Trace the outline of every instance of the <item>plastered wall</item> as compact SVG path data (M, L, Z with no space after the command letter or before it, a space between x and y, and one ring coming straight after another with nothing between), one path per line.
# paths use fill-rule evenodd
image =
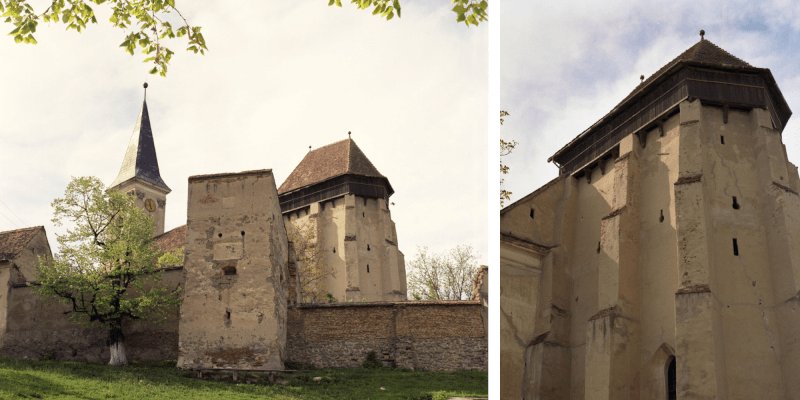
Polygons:
M0 333L0 357L39 359L50 353L55 359L73 361L108 362L109 352L105 341L108 336L107 331L99 328L86 327L69 321L69 315L63 312L70 310L71 306L41 298L33 292L32 288L20 285L4 286L4 292L8 293L8 309L6 329ZM165 323L155 324L128 320L123 326L127 359L138 361L150 361L176 359L178 355L178 310L171 310ZM165 285L171 288L175 288L184 281L182 268L171 268L163 273L162 277Z
M678 398L787 399L800 395L797 336L800 332L800 253L794 231L800 230L800 200L796 167L788 161L779 133L773 129L766 109L741 110L686 101L652 130L622 139L618 154L579 178L560 177L501 212L501 398L532 398L589 399L621 398L666 399L666 367L673 356L677 362ZM560 382L571 382L567 390Z
M334 268L334 273L325 278L325 286L328 292L339 301L391 301L404 300L407 294L404 256L398 249L396 229L384 199L368 198L348 194L285 213L283 217L284 223L300 226L311 224L317 232L317 246L322 249L325 262Z
M188 369L227 368L281 370L284 366L286 335L286 315L288 284L288 241L278 202L277 191L271 170L189 177L188 211L185 258L185 295L181 306L180 335L178 367Z

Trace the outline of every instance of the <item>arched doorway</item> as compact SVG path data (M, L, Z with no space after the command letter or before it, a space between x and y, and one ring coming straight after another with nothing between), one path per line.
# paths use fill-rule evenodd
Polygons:
M677 400L676 369L676 360L674 356L671 356L667 361L665 377L666 377L667 399L670 400Z

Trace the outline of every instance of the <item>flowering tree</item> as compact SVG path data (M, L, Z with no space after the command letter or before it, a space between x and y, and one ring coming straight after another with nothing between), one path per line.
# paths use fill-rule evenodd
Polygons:
M182 261L182 250L164 254L152 242L153 222L142 210L135 206L133 197L114 190L106 190L101 181L94 177L74 178L69 184L64 197L53 202L55 226L60 226L67 222L71 227L66 234L57 235L60 250L53 258L41 257L37 271L37 283L29 283L35 292L70 306L70 320L85 326L101 327L110 332L107 341L111 353L109 365L127 365L122 326L124 320L140 320L158 323L166 319L168 310L179 306L180 286L171 290L163 284L160 265L180 265Z

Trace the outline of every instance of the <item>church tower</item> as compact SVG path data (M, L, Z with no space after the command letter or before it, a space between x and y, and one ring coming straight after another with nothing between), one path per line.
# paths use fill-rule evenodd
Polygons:
M388 199L394 192L387 178L377 170L352 139L348 138L309 152L278 189L281 209L285 224L299 227L310 223L316 234L316 247L320 250L326 264L333 267L334 273L324 279L325 290L339 301L389 301L406 299L406 280L404 256L398 249L396 229L388 207ZM297 279L297 271L290 264L290 275Z
M800 399L800 246L800 180L797 167L788 160L781 135L792 113L769 69L754 67L704 39L700 41L639 84L622 102L550 158L559 168L558 178L501 210L501 399Z
M109 188L118 190L136 196L135 204L146 212L154 221L154 236L164 233L166 196L171 190L163 181L160 174L145 95L142 107L133 131L119 174ZM146 91L147 83L143 85Z

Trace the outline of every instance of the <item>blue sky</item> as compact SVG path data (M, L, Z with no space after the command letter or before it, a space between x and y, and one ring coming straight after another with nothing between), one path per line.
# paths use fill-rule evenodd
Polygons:
M520 142L514 152L502 160L511 167L503 187L513 192L512 201L517 200L558 176L557 166L546 162L547 158L602 117L638 85L640 75L649 76L701 39L698 31L705 30L705 38L755 67L770 69L786 100L795 113L800 112L800 4L788 1L759 2L679 1L645 2L624 1L592 2L578 1L538 2L503 0L501 9L500 46L500 108L511 113L500 131L501 138ZM783 139L790 162L800 163L800 125L794 116L784 129Z
M171 44L174 54L167 79L145 73L152 67L142 63L143 55L130 56L119 47L125 32L111 27L107 6L94 6L99 21L80 34L61 25L40 25L36 35L38 46L15 44L11 36L0 36L0 74L3 78L3 94L0 98L0 135L3 153L0 177L0 232L26 226L45 225L54 252L56 247L50 202L62 195L71 176L96 175L108 185L116 178L142 102L142 82L149 81L147 100L162 177L173 190L167 201L166 229L176 228L186 222L187 178L191 175L272 168L279 186L309 150L347 138L347 131L394 188L392 216L396 223L400 249L411 262L419 245L438 252L469 243L481 254L481 264L487 264L487 128L488 36L485 24L477 28L457 24L448 4L404 0L402 18L387 22L349 5L328 8L326 1L237 1L235 10L223 8L230 2L206 1L178 2L178 7L191 23L201 26L210 51L204 56L184 52L180 39ZM47 0L33 0L34 7L50 4Z

